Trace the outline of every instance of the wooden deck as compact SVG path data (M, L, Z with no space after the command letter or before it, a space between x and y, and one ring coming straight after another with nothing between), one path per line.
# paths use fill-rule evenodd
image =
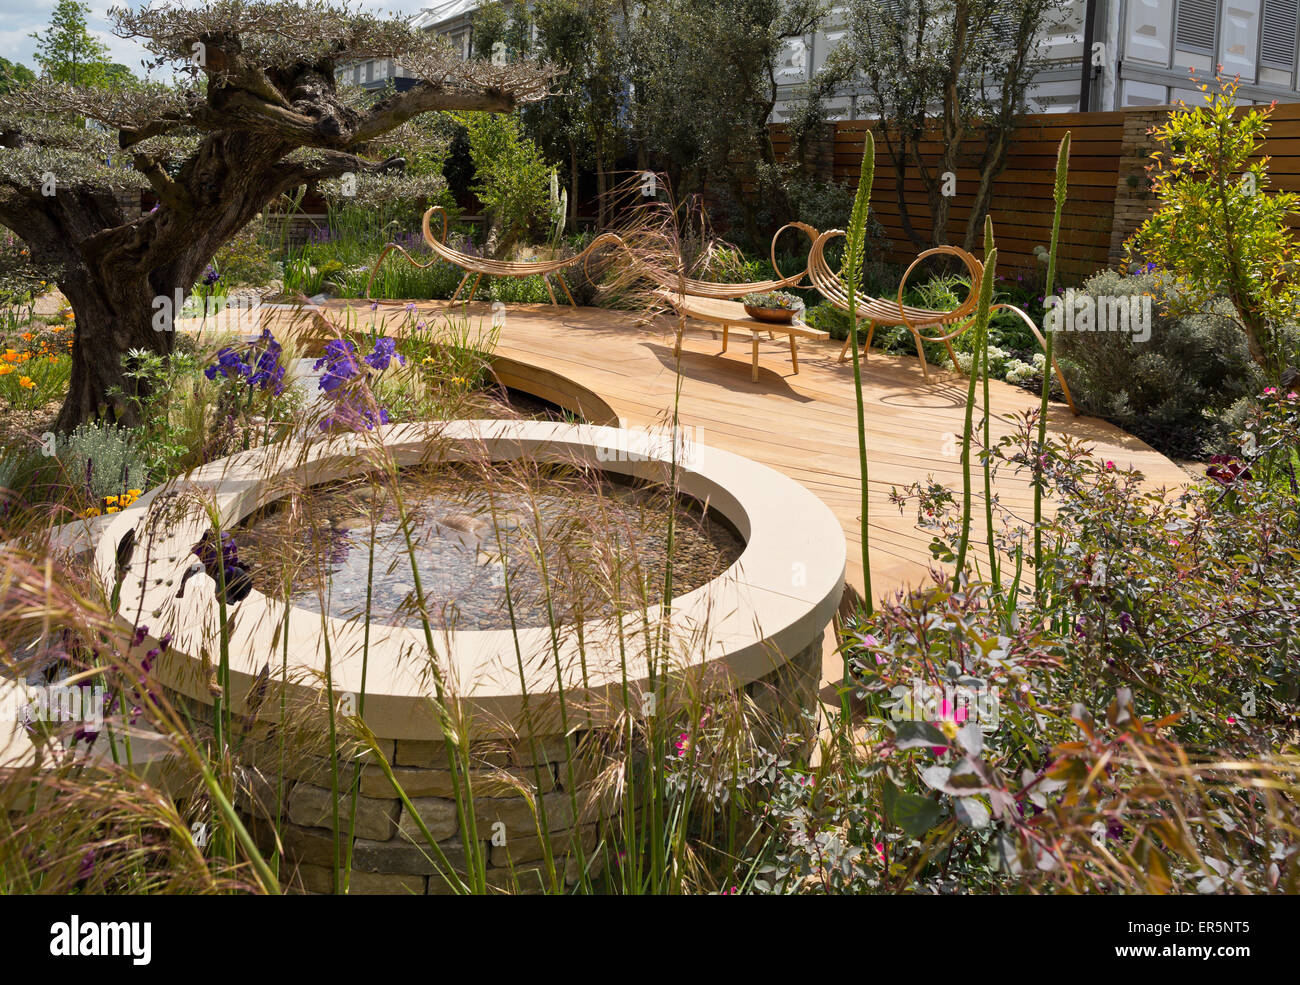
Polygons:
M752 383L748 346L720 355L721 331L697 323L686 331L681 362L680 424L694 430L694 440L747 456L795 478L822 499L839 517L848 542L848 583L862 591L858 457L851 365L837 363L838 342L807 342L800 348L799 373L794 375L783 336L761 345L759 380ZM603 309L511 304L506 310L498 347L505 381L562 404L580 405L595 424L611 413L631 427L669 420L677 384L672 325L638 327L635 314ZM931 381L925 382L916 359L873 354L863 371L870 472L870 554L875 596L923 581L933 563L929 551L931 533L916 528L914 509L903 514L887 500L891 489L929 478L960 490L960 445L966 390L965 378L931 369ZM1053 404L1048 427L1086 440L1100 457L1143 471L1154 486L1183 484L1187 476L1176 465L1133 436L1099 419L1073 416L1063 405ZM1037 407L1034 394L1000 382L992 382L993 438L1012 432L1008 417ZM1032 518L1032 490L1027 479L1004 475L994 489L1001 503L1027 519ZM365 326L378 317L395 326L407 318L403 302L384 302L373 315L366 303L353 302L352 323ZM493 313L485 302L468 307L470 318L490 320ZM420 302L421 315L446 311L445 302ZM330 302L332 313L341 314L346 302Z

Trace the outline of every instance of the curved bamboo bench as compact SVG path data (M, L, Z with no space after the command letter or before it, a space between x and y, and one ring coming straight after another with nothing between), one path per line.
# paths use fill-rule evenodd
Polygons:
M465 302L472 301L482 276L523 278L533 276L540 276L547 288L552 304L558 304L549 277L570 266L585 261L598 247L608 244L613 234L603 234L597 237L580 252L564 259L535 262L502 261L470 256L446 245L448 230L448 215L442 207L434 206L426 211L422 220L423 239L436 256L425 264L415 259L402 247L394 243L387 244L370 272L366 289L366 300L370 299L373 279L389 252L397 251L421 270L440 260L455 265L466 272L449 300L456 301L470 276L476 276ZM435 237L431 229L430 220L435 211L442 215L442 240ZM563 278L557 277L570 305L577 306Z
M928 370L922 346L923 338L918 329L945 325L968 319L977 305L984 267L975 257L958 247L940 246L922 253L908 269L908 274L924 258L939 254L956 256L966 267L971 279L971 287L965 300L955 309L942 311L903 305L903 284L896 302L879 299L861 293L856 299L857 318L870 322L864 351L869 352L874 331L877 326L906 326L913 334L924 375L928 380ZM831 270L824 253L827 242L846 234L841 230L829 230L820 235L811 248L809 258L809 275L813 285L824 297L840 310L849 311L848 297L841 275ZM850 332L839 353L839 361L844 361L855 333ZM951 346L947 346L955 364L956 360Z
M973 326L984 269L980 261L963 249L945 245L926 250L917 256L906 270L900 282L896 302L863 295L856 298L857 317L870 322L864 350L864 360L870 349L876 326L904 326L913 334L924 377L928 380L928 367L923 348L923 342L939 343L944 346L956 370L962 371L950 342ZM907 281L914 269L924 260L934 255L952 255L961 260L970 275L971 285L966 298L957 308L947 311L920 308L903 304L903 297ZM848 297L840 274L832 271L824 253L826 242L846 234L841 230L828 230L817 238L809 254L809 276L814 287L837 308L849 313ZM1001 310L1014 312L1030 329L1042 349L1046 350L1045 339L1028 314L1013 304L1000 303L991 306L990 313ZM1065 400L1074 414L1079 414L1058 363L1053 357L1052 369L1061 385ZM843 362L856 332L850 331L840 351L839 361ZM955 329L935 335L924 335L922 329L955 325Z
M789 287L797 287L810 272L808 265L796 274L787 276L782 273L777 261L776 246L781 235L788 229L796 229L804 233L811 243L815 243L820 235L814 227L800 221L793 221L779 228L772 238L770 253L771 265L778 275L777 279L748 282L724 283L711 282L690 278L654 277L654 272L646 268L645 273L652 278L659 281L658 286L661 291L676 293L683 289L685 295L716 300L732 300L749 294L766 293ZM615 233L606 233L593 242L593 246L602 239L622 247L631 254L626 242ZM584 272L591 276L587 266L588 260L584 260Z

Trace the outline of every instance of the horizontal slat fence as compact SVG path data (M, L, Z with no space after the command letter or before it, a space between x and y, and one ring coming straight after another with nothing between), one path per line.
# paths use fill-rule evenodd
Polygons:
M1068 130L1071 134L1069 193L1062 220L1060 262L1063 277L1077 278L1121 261L1123 240L1138 227L1155 202L1148 190L1145 167L1155 146L1146 131L1164 118L1169 108L1140 108L1121 111L1030 115L1024 118L1002 175L995 181L992 213L1001 269L1036 267L1035 246L1048 246L1051 231L1055 159L1059 141ZM872 208L886 231L888 259L904 263L919 250L903 231L897 194L897 175L884 140L878 137ZM1300 103L1276 105L1265 151L1270 156L1271 188L1300 192ZM876 128L874 121L842 121L827 125L825 139L833 147L817 149L818 176L856 186L866 130ZM979 180L974 164L980 148L972 142L956 170L956 193L950 207L947 242L961 244ZM904 191L913 228L928 242L932 225L925 189L914 164L904 171ZM784 124L772 126L773 144L779 158L788 153L791 144ZM936 165L942 145L932 140L920 148L928 166ZM1300 230L1300 217L1292 225ZM982 236L975 243L982 250Z

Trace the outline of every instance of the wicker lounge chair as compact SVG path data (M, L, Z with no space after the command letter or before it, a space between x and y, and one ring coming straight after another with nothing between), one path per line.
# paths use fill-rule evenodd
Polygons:
M534 262L501 261L472 256L456 250L447 245L448 217L442 207L434 206L423 215L422 227L424 240L436 256L425 264L418 261L397 244L389 243L381 253L373 268L367 282L366 296L369 300L373 279L383 261L390 252L397 251L422 270L437 261L450 263L466 271L450 300L455 301L471 276L475 278L466 299L467 303L472 300L482 276L523 278L533 276L542 276L553 304L559 304L549 278L563 269L584 261L599 248L618 240L613 234L603 234L597 237L580 252L564 259ZM442 215L442 239L435 238L431 229L431 218L435 212ZM556 277L570 304L576 308L576 303L562 277Z
M956 371L962 372L951 342L973 325L984 268L982 263L965 250L952 246L940 246L925 251L918 255L903 275L896 302L861 295L856 298L857 318L870 322L863 356L869 353L876 326L904 326L913 334L924 377L929 380L928 368L922 342L940 343L945 347ZM902 300L908 277L923 260L936 255L954 255L964 264L970 276L970 288L966 299L956 308L949 311L932 310L905 305ZM808 273L813 286L839 310L849 311L848 297L842 277L831 269L825 257L825 246L831 240L845 235L842 230L828 230L815 240L809 255ZM1024 311L1013 305L1000 303L990 307L991 312L1003 310L1013 312L1026 323L1043 349L1046 342L1038 328ZM1052 368L1061 385L1066 401L1075 414L1079 414L1058 364L1054 358ZM844 361L855 334L850 332L840 351L839 360ZM922 335L922 329L940 329L936 335Z

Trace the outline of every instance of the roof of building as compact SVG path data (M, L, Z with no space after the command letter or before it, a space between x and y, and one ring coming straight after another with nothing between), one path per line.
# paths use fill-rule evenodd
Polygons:
M444 23L461 18L474 11L479 5L478 0L443 0L443 2L434 3L424 8L411 20L411 26L417 29L424 29L435 28Z

